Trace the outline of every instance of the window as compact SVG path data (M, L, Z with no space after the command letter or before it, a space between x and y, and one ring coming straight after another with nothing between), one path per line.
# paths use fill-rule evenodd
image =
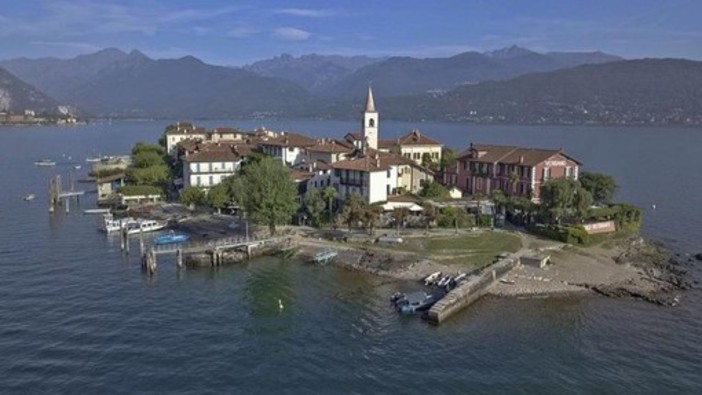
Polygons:
M544 168L543 171L543 177L544 181L548 181L551 177L551 169L549 168Z
M368 124L369 127L375 127L375 120L372 118L370 118Z
M567 177L571 177L572 178L574 174L573 173L573 168L571 167L566 167L566 175Z
M209 177L209 186L210 186L214 185L214 177L215 176L211 175Z
M387 172L387 176L389 179L392 175L392 173L391 169L388 169Z
M416 151L413 155L413 159L418 160L416 159L421 159L421 154L417 152Z
M196 186L201 186L201 178L202 177L198 176L196 178Z
M434 152L430 155L432 155L432 158L437 159L439 155L439 153L438 152Z
M476 189L481 190L482 190L482 178L477 178L476 181Z
M390 185L386 185L386 195L390 195L391 191L391 189Z

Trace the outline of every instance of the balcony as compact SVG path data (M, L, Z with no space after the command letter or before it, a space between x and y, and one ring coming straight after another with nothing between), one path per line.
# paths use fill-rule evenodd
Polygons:
M367 182L366 182L362 179L358 179L340 178L339 180L339 184L344 185L351 186L364 187L368 186Z

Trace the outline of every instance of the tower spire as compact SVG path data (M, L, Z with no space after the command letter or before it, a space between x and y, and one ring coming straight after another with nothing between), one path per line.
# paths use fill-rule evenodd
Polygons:
M365 112L376 112L375 108L372 89L370 83L368 87Z

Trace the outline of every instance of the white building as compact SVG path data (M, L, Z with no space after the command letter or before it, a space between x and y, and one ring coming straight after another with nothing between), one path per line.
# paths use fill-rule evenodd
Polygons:
M179 122L166 128L165 134L166 140L166 149L168 154L175 157L177 154L177 145L184 140L188 140L202 141L207 140L208 134L204 128L198 127L186 122Z
M235 148L227 145L225 149L208 149L192 153L188 153L182 156L183 168L183 186L188 187L192 186L196 187L209 188L218 184L225 178L236 174L240 168L242 162L246 157Z
M317 144L314 139L298 134L285 132L276 137L264 138L259 143L262 153L281 159L285 165L295 165L301 163L304 159L306 155L306 148Z
M371 203L387 201L387 197L397 193L398 176L397 171L398 167L390 164L387 160L383 160L377 152L373 155L362 155L346 160L335 162L332 166L334 172L332 180L332 184L337 190L339 199L344 199L351 194L356 193L362 196L366 203Z

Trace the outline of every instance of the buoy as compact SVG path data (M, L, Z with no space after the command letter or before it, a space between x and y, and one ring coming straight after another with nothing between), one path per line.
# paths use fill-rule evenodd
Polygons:
M278 300L279 308L281 310L283 310L284 306L281 299Z
M654 204L652 204L652 209L655 210L656 209L656 205Z

